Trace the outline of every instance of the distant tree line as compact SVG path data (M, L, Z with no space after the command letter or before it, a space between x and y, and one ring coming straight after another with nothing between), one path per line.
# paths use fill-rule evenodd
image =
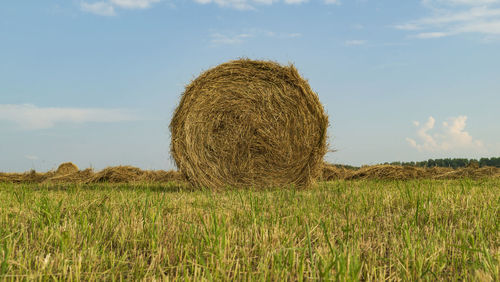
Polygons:
M425 161L413 162L398 162L384 163L387 164L405 166L428 167L449 167L453 168L466 167L470 165L474 166L483 167L485 166L500 167L500 157L493 157L491 158L482 158L478 160L476 159L456 158L434 159L430 159Z

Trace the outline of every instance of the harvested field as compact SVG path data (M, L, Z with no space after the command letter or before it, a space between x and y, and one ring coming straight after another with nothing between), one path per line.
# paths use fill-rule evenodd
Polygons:
M359 179L322 182L310 189L279 188L257 189L228 189L216 191L186 187L178 183L145 183L116 184L103 182L84 184L26 184L0 183L0 281L41 281L64 280L87 281L171 281L452 281L499 281L500 254L498 232L498 212L500 208L500 179L483 179L386 181ZM138 171L130 170L127 175L138 178Z

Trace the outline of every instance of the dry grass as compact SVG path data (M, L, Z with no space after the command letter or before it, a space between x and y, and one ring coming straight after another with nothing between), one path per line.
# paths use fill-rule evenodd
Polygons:
M282 66L273 62L242 59L222 64L203 73L186 87L170 125L172 136L171 153L179 169L194 186L217 188L229 186L240 187L257 187L290 185L305 187L310 186L321 173L322 159L327 150L326 139L328 119L316 93L312 91L308 83L299 74L294 66Z

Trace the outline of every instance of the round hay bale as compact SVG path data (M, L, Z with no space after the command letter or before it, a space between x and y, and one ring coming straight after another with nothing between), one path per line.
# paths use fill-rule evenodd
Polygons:
M79 168L74 164L70 162L68 162L60 164L56 171L56 175L64 175L74 173L79 171Z
M324 156L327 151L326 138L328 119L316 93L312 91L307 81L302 78L294 66L282 66L274 62L241 59L222 64L203 73L187 86L170 124L171 139L171 153L177 166L191 184L201 187L220 188L227 186L238 187L260 187L290 185L305 187L310 185L320 175Z

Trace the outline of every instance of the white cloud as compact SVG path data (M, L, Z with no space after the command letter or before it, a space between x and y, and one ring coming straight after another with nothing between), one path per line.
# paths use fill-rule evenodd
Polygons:
M438 2L446 3L450 5L478 5L489 4L498 2L498 0L441 0Z
M138 117L129 111L121 109L78 108L59 108L51 107L43 108L28 104L15 105L9 104L0 104L0 120L14 122L24 129L44 129L53 127L58 123L74 123L97 122L117 122L138 120Z
M472 32L486 34L491 34L495 35L500 34L500 18L498 21L484 22L477 22L457 27L456 32L459 33Z
M80 5L81 10L98 15L105 16L112 16L116 15L116 9L144 9L151 8L153 4L161 2L163 0L106 0L104 1L93 2L81 1ZM280 2L290 5L296 5L305 3L311 0L192 0L201 5L214 4L220 7L230 8L238 10L255 10L255 5L269 5ZM322 0L324 4L340 5L342 1L338 0Z
M261 4L270 5L274 3L278 2L278 0L252 0L255 2Z
M193 0L197 3L202 4L215 4L221 7L231 8L239 10L255 10L256 5L269 5L280 2L280 1L285 4L292 5L296 5L305 3L311 0ZM325 4L333 4L340 5L340 0L323 0Z
M227 7L232 8L238 10L251 10L255 9L251 3L248 3L251 1L243 0L193 0L196 2L200 4L209 4L214 3L219 6L222 7ZM255 1L253 2L269 4L268 3L270 2L266 1Z
M300 33L291 33L287 34L284 34L284 37L289 38L297 38L302 36L302 34Z
M421 29L420 25L419 25L415 23L403 23L405 24L400 24L394 25L394 28L401 30L417 30Z
M102 16L114 16L115 14L114 6L107 2L102 2L88 3L84 1L80 3L80 7L83 11L91 13Z
M108 1L102 1L90 3L85 1L80 2L80 6L81 10L98 15L103 16L116 16L115 8L130 9L144 9L151 8L152 4L160 2L162 0L110 0Z
M413 124L418 128L416 133L418 140L407 137L406 140L410 146L415 148L419 151L438 152L450 152L464 150L473 150L477 151L484 150L484 144L479 140L475 139L465 130L467 118L467 116L463 116L453 117L442 123L442 128L435 130L435 119L431 116L423 125L414 120Z
M344 45L349 46L357 46L364 45L366 44L366 40L348 40L344 42Z
M441 32L423 32L425 33L420 33L412 37L423 39L436 38L438 38L445 37L450 35L449 33Z
M283 1L287 4L300 4L310 1L308 0L285 0Z
M116 6L123 8L130 9L143 9L150 8L152 4L160 2L160 0L111 0L110 2Z
M33 161L36 160L38 160L38 157L34 155L25 155L25 158Z
M472 33L486 35L496 35L500 34L500 0L426 0L421 2L433 12L431 16L408 22L395 25L393 27L400 30L413 31L419 30L419 33L410 37L422 39L437 38L468 33Z
M364 29L364 25L360 24L355 24L351 26L351 28L359 30Z
M272 31L256 29L249 29L242 32L237 33L233 32L214 32L210 34L210 42L212 46L227 45L233 45L240 44L251 38L264 37L270 38L285 39L295 39L300 37L303 35L300 33L277 33Z
M233 35L227 35L219 33L213 33L210 35L211 39L211 43L214 45L232 45L242 43L244 39L252 37L254 37L250 34L245 33Z

